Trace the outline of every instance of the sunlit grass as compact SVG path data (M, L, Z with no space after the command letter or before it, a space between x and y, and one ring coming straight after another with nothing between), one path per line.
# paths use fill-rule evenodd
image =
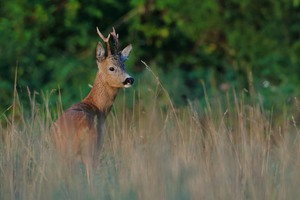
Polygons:
M202 106L196 102L189 102L189 106L178 108L174 107L167 93L156 76L151 75L152 71L148 68L150 77L155 79L155 84L148 89L147 96L143 96L137 85L131 98L121 92L113 109L106 122L105 127L103 147L100 157L99 167L94 174L92 186L88 187L83 166L79 164L74 172L62 170L62 164L57 161L53 144L51 128L53 112L47 102L47 94L43 99L43 104L38 104L34 94L29 93L31 109L24 112L15 92L13 105L8 112L1 116L0 165L0 199L184 199L297 199L299 194L298 187L300 183L300 149L299 132L296 120L282 110L282 116L277 118L272 112L264 110L260 103L247 103L233 91L229 91L226 103L220 98L211 98L207 96L206 105ZM161 106L161 98L165 106Z

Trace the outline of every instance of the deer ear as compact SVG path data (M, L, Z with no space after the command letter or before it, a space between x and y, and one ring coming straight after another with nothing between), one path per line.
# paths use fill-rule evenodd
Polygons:
M121 52L121 60L123 61L127 60L130 53L132 49L132 45L130 43L128 46L124 48Z
M102 45L101 42L98 42L96 49L96 58L99 62L103 60L105 57L105 50Z

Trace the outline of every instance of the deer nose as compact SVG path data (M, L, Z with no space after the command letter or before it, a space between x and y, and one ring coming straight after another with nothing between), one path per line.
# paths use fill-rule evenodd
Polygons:
M125 85L133 85L134 81L134 78L130 77L128 79L127 77L123 83Z

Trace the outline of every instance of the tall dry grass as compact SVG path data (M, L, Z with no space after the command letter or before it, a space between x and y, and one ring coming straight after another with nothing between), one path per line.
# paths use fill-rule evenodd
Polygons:
M297 199L299 195L300 175L300 149L299 132L296 120L283 111L282 118L277 120L272 113L263 109L261 105L254 103L247 103L236 95L228 96L225 103L220 99L211 98L207 97L206 106L202 107L196 103L191 102L185 108L175 108L158 78L154 75L156 85L148 90L147 97L141 95L141 91L137 88L132 100L121 93L112 112L106 122L103 147L99 167L93 176L93 184L88 188L83 166L79 164L75 171L63 171L61 163L57 162L52 138L51 125L54 121L52 112L49 108L46 96L43 104L38 104L34 95L30 94L31 111L23 112L15 90L13 106L9 109L10 115L2 114L0 130L1 135L0 146L0 199L135 199L273 199ZM159 101L160 97L164 99L166 106L161 108ZM129 100L132 105L130 109L125 107Z

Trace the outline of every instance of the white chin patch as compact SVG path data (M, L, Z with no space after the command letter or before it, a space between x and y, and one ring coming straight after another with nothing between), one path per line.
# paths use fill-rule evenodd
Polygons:
M132 85L128 83L129 84L126 84L125 83L124 88L130 88Z

